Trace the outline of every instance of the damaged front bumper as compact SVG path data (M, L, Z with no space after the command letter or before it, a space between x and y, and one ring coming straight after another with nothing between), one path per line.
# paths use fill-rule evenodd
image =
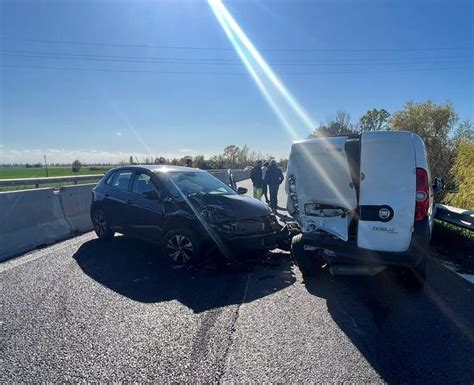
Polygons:
M233 221L225 221L213 226L223 241L233 249L256 249L269 250L278 247L278 238L277 236L281 229L281 227L273 216L237 220Z

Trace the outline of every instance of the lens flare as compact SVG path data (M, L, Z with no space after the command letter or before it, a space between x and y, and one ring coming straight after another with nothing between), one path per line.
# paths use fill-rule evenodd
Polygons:
M269 66L261 55L220 0L207 0L210 6L217 19L246 68L254 80L257 86L276 115L287 130L293 140L298 139L297 132L284 112L289 108L300 120L308 128L309 132L313 131L316 125ZM338 198L347 203L347 199L340 192L324 169L319 165L311 154L303 147L304 155L308 162L316 172L322 175L331 189Z
M272 109L291 135L292 139L298 139L295 130L283 112L286 106L278 105L278 98L282 99L300 119L310 132L315 128L315 124L278 77L269 66L261 55L220 0L208 0L209 5L239 56ZM270 86L276 90L273 93L269 90ZM265 82L269 82L269 87L265 87Z

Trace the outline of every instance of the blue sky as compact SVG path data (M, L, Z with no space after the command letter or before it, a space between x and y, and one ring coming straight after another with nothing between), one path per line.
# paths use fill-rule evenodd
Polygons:
M236 53L206 1L17 1L1 0L1 59L0 161L40 161L44 152L52 163L66 161L78 157L85 162L126 160L130 154L176 156L219 153L228 144L247 145L252 149L280 157L286 157L292 138L268 104ZM419 103L430 99L438 103L452 102L461 119L473 119L474 101L473 92L474 1L282 1L224 1L225 5L243 30L314 122L319 123L339 109L347 110L355 121L370 108L384 108L391 112L398 111L408 99ZM298 137L304 137L309 129L295 118L292 122ZM150 58L170 59L171 63L150 63ZM93 43L97 45L73 44L69 42ZM44 40L50 43L24 40Z

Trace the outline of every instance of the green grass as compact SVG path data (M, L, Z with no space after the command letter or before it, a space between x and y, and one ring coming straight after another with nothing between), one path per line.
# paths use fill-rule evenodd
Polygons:
M0 179L34 178L42 177L46 177L46 168L30 168L0 167ZM80 175L89 175L102 174L106 172L109 168L90 170L89 167L85 166L82 167L79 172L75 173L72 172L72 166L65 166L63 167L48 167L48 171L49 177L71 176Z
M460 272L474 274L474 232L469 230L460 228L456 226L436 220L434 225L431 243L431 247L435 249L438 253L439 258L455 264L460 267Z

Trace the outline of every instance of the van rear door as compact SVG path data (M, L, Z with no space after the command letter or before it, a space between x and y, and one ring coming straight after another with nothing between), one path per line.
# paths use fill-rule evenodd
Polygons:
M357 197L352 182L348 159L345 150L345 144L348 139L347 135L338 137L319 138L295 142L292 146L288 164L286 189L288 194L288 208L291 213L293 209L290 193L289 180L294 178L299 208L298 221L303 233L310 233L316 230L323 230L345 241L349 238L348 229L351 222L353 213L357 208Z
M416 185L416 171L415 154L411 132L366 132L361 134L360 183L359 205L360 219L358 223L357 242L359 247L372 250L402 252L407 250L411 242L414 220Z

